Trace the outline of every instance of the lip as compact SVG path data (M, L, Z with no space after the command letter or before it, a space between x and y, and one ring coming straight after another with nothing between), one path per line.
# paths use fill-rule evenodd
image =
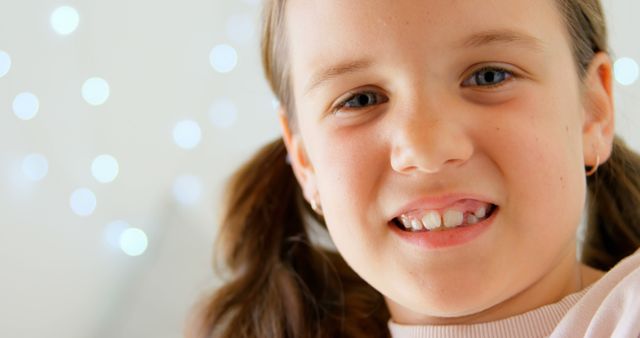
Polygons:
M473 240L481 235L488 230L500 211L500 207L496 206L490 217L476 224L464 226L438 231L423 231L415 232L402 230L391 221L388 222L388 226L391 227L392 232L399 236L401 240L409 243L422 249L433 250L462 245Z
M430 196L418 198L408 203L395 212L391 219L400 217L400 215L408 213L415 210L440 210L448 207L462 200L474 200L492 204L496 204L496 203L484 196L473 194L447 194L449 195L435 196Z

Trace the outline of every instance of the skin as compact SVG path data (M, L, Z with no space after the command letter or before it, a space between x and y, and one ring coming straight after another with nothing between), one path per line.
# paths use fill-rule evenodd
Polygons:
M365 0L290 0L287 5L286 30L295 112L280 112L283 136L297 178L307 199L320 202L328 229L337 248L350 266L366 281L385 296L394 322L405 324L444 324L485 322L504 318L555 302L597 280L603 274L576 261L576 231L584 205L586 190L585 167L609 159L613 136L613 110L611 86L611 62L606 54L598 53L589 67L583 91L580 87L568 36L553 1L527 0L459 1ZM418 197L439 196L452 192L480 194L500 208L491 227L479 237L463 245L434 250L422 250L400 240L387 224L399 208ZM539 39L539 49L501 42L468 48L459 46L459 41L474 33L508 28ZM346 74L336 75L308 92L309 83L318 72L334 64L369 58L370 66ZM483 66L500 66L516 75L488 82L499 87L482 88L475 75ZM332 114L332 107L362 89L376 94L362 107L355 105Z

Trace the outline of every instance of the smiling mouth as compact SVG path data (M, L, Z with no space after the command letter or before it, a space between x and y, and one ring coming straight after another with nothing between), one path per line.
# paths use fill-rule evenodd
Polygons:
M475 210L469 210L465 211L452 209L443 212L433 211L427 211L419 215L415 215L407 216L403 215L392 219L390 223L405 232L429 232L446 231L452 229L470 226L476 224L480 223L489 218L498 210L498 205L490 204L485 207L482 207Z

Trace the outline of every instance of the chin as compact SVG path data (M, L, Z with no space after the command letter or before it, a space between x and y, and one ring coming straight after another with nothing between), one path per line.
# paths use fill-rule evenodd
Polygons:
M387 301L392 312L398 312L401 318L408 318L416 323L421 323L440 322L444 323L448 322L452 319L459 319L477 314L494 306L500 302L483 288L484 292L477 288L472 287L458 288L438 288L433 286L429 287L415 288L411 291L405 287L400 294ZM395 306L397 311L393 311Z

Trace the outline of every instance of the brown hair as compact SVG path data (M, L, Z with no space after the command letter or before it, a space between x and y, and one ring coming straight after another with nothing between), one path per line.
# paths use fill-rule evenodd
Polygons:
M312 211L302 196L302 192L286 159L286 150L282 141L278 139L264 147L249 161L237 171L227 186L225 205L217 243L218 257L228 270L226 283L200 305L193 337L389 337L387 322L389 315L382 296L358 276L335 251L316 244L309 231L316 223L324 228L324 221ZM620 138L616 137L610 159L600 167L595 175L588 178L589 217L582 258L585 263L602 270L607 270L640 246L640 157L626 147ZM286 36L284 30L285 0L265 0L263 12L262 57L264 71L272 90L285 108L295 130L294 105L289 79ZM599 0L555 0L562 13L571 39L576 67L582 84L589 64L597 51L608 52L606 25Z
M597 269L607 271L622 259L635 251L640 245L640 156L627 147L622 138L615 136L611 156L608 161L601 165L595 175L588 177L587 181L588 191L588 213L586 233L582 247L582 262ZM578 73L583 81L588 66L595 53L601 51L609 53L605 20L600 1L596 0L559 0L573 44L573 51Z

